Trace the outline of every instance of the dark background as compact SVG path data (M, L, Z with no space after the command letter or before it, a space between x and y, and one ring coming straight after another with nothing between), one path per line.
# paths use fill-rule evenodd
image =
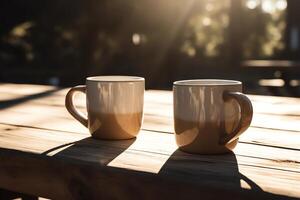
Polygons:
M245 83L247 91L251 93L267 93L273 90L262 90L256 82L262 78L281 78L279 71L260 69L250 70L241 66L243 61L252 59L298 61L300 53L300 17L299 13L300 1L296 0L188 0L181 1L167 0L160 1L156 0L63 0L11 0L0 2L0 82L47 84L63 86L70 86L84 83L84 77L98 75L133 75L146 77L146 88L170 89L173 81L181 79L208 78L239 79ZM294 79L300 78L296 68L287 75ZM298 96L294 92L291 96Z

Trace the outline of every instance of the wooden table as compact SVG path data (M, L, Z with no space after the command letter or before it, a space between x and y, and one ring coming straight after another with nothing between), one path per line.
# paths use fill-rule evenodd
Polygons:
M172 93L168 91L147 91L145 95L145 108L144 123L141 131L135 140L117 141L102 141L92 139L86 129L69 115L64 106L64 98L67 90L48 86L34 85L0 84L0 188L55 199L197 199L277 199L300 198L300 99L292 98L259 96L249 95L253 103L255 112L251 128L246 131L240 138L240 142L232 154L209 156L188 154L177 150L173 134L172 109ZM84 109L84 99L81 95L77 101L78 107Z

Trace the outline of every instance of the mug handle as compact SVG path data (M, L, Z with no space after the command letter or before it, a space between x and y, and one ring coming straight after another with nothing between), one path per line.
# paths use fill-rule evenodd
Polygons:
M78 85L80 86L76 86L70 89L67 94L65 100L65 106L69 113L82 124L86 127L88 127L88 121L87 117L82 114L81 112L77 111L74 105L73 98L74 100L74 94L77 92L81 92L85 94L86 94L86 86L84 85Z
M240 107L241 111L241 117L238 125L233 132L220 138L220 144L225 145L231 142L236 139L246 130L247 130L250 125L253 115L253 108L251 102L247 96L242 93L238 92L224 92L223 94L223 98L225 102L231 99L235 99L238 103Z

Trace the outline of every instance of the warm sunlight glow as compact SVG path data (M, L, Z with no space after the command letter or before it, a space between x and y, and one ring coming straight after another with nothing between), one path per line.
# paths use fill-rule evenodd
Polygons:
M32 22L28 21L29 22L25 22L20 24L16 26L12 29L11 34L16 37L22 37L26 36L26 35L28 31L34 24Z
M139 45L141 42L141 38L140 34L136 33L135 32L132 36L132 41L134 45Z
M275 11L275 7L274 3L270 0L264 0L262 3L262 10L267 13L273 13Z
M248 0L246 3L247 8L251 9L255 9L258 5L258 1L256 0Z
M263 79L259 80L259 85L262 86L270 86L279 87L283 87L285 84L284 80L280 79Z
M289 86L296 87L300 86L300 81L298 80L291 80L289 84L291 85Z
M212 3L208 3L205 7L205 9L209 12L213 10L214 9L214 5Z
M202 21L203 25L206 26L212 25L211 24L211 19L209 17L205 17Z
M206 57L215 58L221 55L221 54L224 49L222 48L225 43L224 43L227 39L226 33L227 33L229 21L230 0L217 1L205 0L199 8L199 11L194 13L188 20L188 26L186 32L185 37L180 49L187 56L191 58L195 57Z
M177 150L177 146L174 139L172 134L162 134L151 132L152 133L141 131L136 139L133 144L107 164L108 166L146 172L154 173L158 173L165 164L172 154Z
M188 48L187 51L188 56L193 57L196 55L196 49L194 48Z
M279 10L285 10L287 7L287 1L285 0L280 0L276 2L276 8Z

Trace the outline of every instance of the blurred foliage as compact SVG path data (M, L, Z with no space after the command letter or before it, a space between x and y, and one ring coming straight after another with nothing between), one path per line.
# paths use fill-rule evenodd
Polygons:
M244 58L251 59L267 59L279 57L285 47L285 42L286 18L286 8L287 4L286 0L248 0L245 1L244 18L245 25L243 27L243 35L245 36L245 40L243 44L243 48Z
M147 78L148 87L162 87L169 86L174 79L188 78L215 77L224 70L223 77L232 69L232 60L239 61L246 58L276 58L284 49L285 11L276 9L271 12L264 12L260 5L264 0L257 1L257 6L249 8L249 0L190 0L180 1L166 0L162 1L144 0L104 0L100 1L92 0L83 1L75 0L48 0L44 1L30 0L25 1L13 0L9 1L1 1L0 6L0 63L1 69L0 81L28 81L40 83L45 83L52 77L58 77L61 85L71 85L76 82L83 81L85 76L109 74L122 74L143 76ZM242 31L235 32L231 30L233 26L229 24L235 16L240 16L244 23L234 25ZM242 48L242 54L238 56L231 52L232 48L232 43L237 43L233 48ZM231 5L241 1L243 6L237 10L233 10ZM277 0L265 0L272 1L275 6Z
M207 0L202 2L201 7L198 8L196 13L188 19L187 28L185 32L185 39L182 46L182 51L191 57L197 56L196 54L201 55L208 58L212 57L214 58L221 55L225 55L224 48L221 48L225 45L228 38L227 34L227 30L229 23L229 14L230 0L216 1Z

